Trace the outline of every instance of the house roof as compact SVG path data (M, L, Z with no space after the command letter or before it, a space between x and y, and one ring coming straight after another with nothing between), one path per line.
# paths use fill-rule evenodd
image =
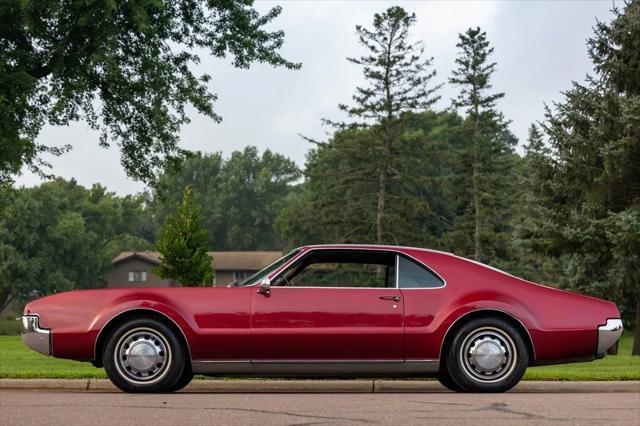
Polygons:
M249 270L259 270L275 261L281 257L282 253L278 251L211 251L207 254L212 257L214 269L218 271L231 270L236 271ZM121 253L112 260L112 264L114 265L136 258L155 265L160 265L160 253L155 251L144 251L136 252L126 251Z

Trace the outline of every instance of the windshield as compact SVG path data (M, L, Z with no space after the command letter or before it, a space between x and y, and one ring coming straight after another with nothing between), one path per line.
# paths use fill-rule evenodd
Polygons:
M258 283L264 278L284 264L300 252L300 249L296 249L291 252L248 278L241 283L240 286L246 286Z

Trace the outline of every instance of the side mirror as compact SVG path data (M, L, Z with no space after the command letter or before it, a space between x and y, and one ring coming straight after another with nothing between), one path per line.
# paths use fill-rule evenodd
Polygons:
M262 294L265 295L269 295L270 293L270 280L266 277L265 277L260 284L258 288L257 292Z

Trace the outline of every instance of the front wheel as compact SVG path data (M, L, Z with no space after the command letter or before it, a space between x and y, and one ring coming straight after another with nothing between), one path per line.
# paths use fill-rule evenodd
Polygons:
M454 392L462 392L463 390L453 379L445 368L438 373L437 378L440 384L446 388Z
M524 374L528 365L529 357L527 346L522 336L517 329L507 322L499 318L480 318L471 321L461 327L452 340L446 356L446 368L450 376L463 392L504 392L510 389L520 381Z
M103 349L102 357L105 370L109 378L117 387L126 392L166 392L174 390L184 376L184 371L187 367L185 351L181 343L172 330L162 322L149 318L139 317L125 322L118 326L109 336Z

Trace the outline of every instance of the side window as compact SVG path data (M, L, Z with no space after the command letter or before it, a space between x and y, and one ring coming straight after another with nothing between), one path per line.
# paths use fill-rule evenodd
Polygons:
M347 250L318 250L310 253L278 277L273 285L301 287L351 287L374 288L395 288L395 253Z
M437 276L423 266L413 261L402 256L399 256L399 270L398 279L400 288L435 288L443 286L444 282Z

